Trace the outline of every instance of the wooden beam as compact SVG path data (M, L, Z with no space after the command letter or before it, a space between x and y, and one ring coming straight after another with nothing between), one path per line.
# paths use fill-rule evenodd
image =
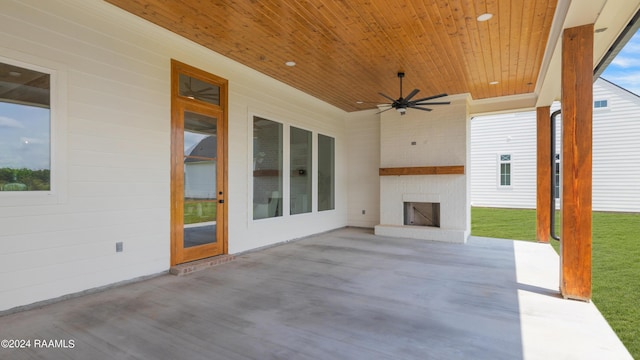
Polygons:
M561 292L564 297L588 301L591 297L592 245L592 154L593 60L593 40L594 28L593 23L564 30L562 48L562 121L563 125L562 138L562 223L561 248Z
M536 111L537 121L537 176L536 227L537 239L539 242L548 243L550 238L550 231L551 193L551 178L552 174L551 157L552 155L550 150L551 142L550 115L550 106L538 107Z
M406 175L441 175L460 174L464 174L464 165L458 165L456 166L441 166L419 167L407 167L385 168L379 168L379 176Z

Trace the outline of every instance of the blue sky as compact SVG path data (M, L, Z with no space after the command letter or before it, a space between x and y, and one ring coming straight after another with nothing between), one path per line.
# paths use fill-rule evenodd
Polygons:
M640 96L640 29L635 34L606 69L601 76L603 78Z

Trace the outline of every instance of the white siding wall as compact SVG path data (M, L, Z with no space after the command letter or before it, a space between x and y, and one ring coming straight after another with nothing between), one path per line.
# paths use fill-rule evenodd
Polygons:
M594 86L594 100L608 100L609 107L604 109L594 109L593 138L593 210L640 212L640 97L605 81L599 80L595 83L601 86Z
M23 195L0 198L0 311L14 307L168 270L169 266L170 126L170 58L176 59L228 79L230 93L229 108L229 251L233 253L347 225L346 113L151 24L104 2L96 0L2 0L0 15L0 55L55 69L60 89L53 144L57 186L54 196L44 199ZM313 131L336 137L336 210L257 221L251 220L251 145L250 122L253 114ZM124 241L124 253L115 253L116 241Z
M518 208L535 208L536 176L536 128L535 113L527 112L474 117L471 121L471 201L473 206L503 207ZM511 187L500 187L499 170L499 158L500 154L511 154Z
M348 221L350 226L367 227L372 228L380 222L380 180L379 176L380 160L380 115L375 114L377 110L350 113L347 121L348 143L348 153L347 153L349 168L348 175L349 187L348 198Z
M471 196L473 206L520 208L536 208L536 112L521 113L480 116L474 118L471 123ZM599 79L594 85L594 100L607 100L610 107L603 109L594 109L593 118L593 210L620 211L640 212L640 142L636 140L640 135L640 98L614 85ZM512 155L512 189L499 189L497 156L502 153ZM561 153L560 142L560 130L561 116L557 117L557 152ZM560 107L558 102L552 108L552 112Z

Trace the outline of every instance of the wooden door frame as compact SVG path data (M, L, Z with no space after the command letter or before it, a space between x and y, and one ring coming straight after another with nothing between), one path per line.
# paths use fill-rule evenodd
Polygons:
M177 206L182 204L182 193L178 193L175 189L184 187L184 180L182 176L175 176L178 172L182 173L184 168L182 156L184 149L178 146L182 141L184 127L181 121L180 109L189 108L202 108L215 109L221 113L220 125L217 131L222 135L217 138L219 151L217 155L218 161L223 161L222 172L217 173L217 184L222 183L222 195L218 195L218 199L223 200L222 207L222 214L217 213L217 226L221 227L222 239L217 240L221 242L222 254L228 254L228 130L228 81L224 79L171 58L171 175L170 192L171 204L170 208L171 266L178 265L177 255L179 233L183 232L183 219L177 217L182 215L184 210ZM194 99L190 99L179 95L179 74L187 75L220 86L220 105L218 106Z

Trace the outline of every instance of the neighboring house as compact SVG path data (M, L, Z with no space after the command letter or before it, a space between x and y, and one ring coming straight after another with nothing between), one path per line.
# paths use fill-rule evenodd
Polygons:
M471 197L473 206L516 208L536 208L536 111L515 113L483 116L475 117L471 122ZM640 97L600 77L594 84L593 139L593 209L603 211L640 212L640 140ZM561 155L560 133L561 116L557 116L556 169L560 168ZM560 104L556 103L551 107L552 112L560 108Z
M195 144L185 150L185 156L189 156L184 162L184 167L185 197L193 199L215 199L216 180L216 176L215 160L208 160L216 158L217 141L216 136L210 135L203 138Z

